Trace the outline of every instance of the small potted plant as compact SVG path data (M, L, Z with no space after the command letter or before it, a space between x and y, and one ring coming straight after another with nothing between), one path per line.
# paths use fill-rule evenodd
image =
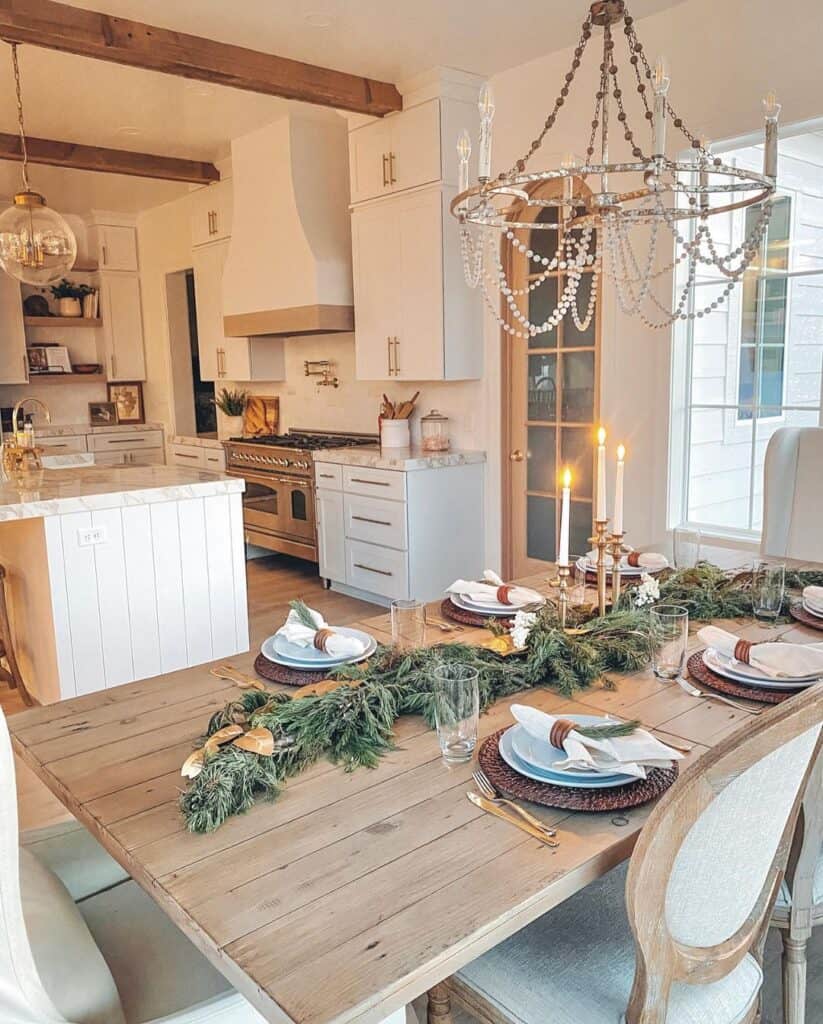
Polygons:
M58 315L64 317L82 317L82 301L85 296L92 293L94 289L87 285L73 282L64 277L57 285L51 286L50 291L58 303Z
M243 425L243 416L248 396L248 392L241 390L230 390L223 387L214 400L214 404L221 414L222 428L218 427L218 436L223 437L242 437Z

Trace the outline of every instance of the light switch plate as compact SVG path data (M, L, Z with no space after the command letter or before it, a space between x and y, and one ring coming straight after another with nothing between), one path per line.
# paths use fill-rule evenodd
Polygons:
M77 531L79 546L91 546L101 544L106 541L106 531L104 527L100 526L101 527L83 528Z

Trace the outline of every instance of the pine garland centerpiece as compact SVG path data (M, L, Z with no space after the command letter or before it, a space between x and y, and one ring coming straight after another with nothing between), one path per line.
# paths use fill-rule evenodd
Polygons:
M444 663L466 664L478 670L481 710L505 697L536 686L550 687L567 697L611 671L636 671L648 664L656 639L647 607L638 608L638 584L622 591L619 607L600 617L586 619L584 611L571 609L566 631L560 628L556 608L550 603L536 613L528 613L527 625L521 625L524 644L512 657L491 650L462 644L444 644L407 651L381 645L366 664L345 666L334 674L342 685L327 692L292 698L289 694L246 690L212 717L203 738L204 751L198 771L179 801L187 829L198 834L215 830L230 816L249 810L258 799L275 800L284 782L324 756L348 770L375 767L383 755L393 749L393 725L401 715L418 714L434 727L433 670ZM659 578L659 601L686 606L693 621L751 616L751 573L728 573L706 562L692 569L664 572ZM229 725L239 725L245 730L268 730L272 737L272 755L260 755L235 744L208 746L207 739ZM793 572L786 581L795 588L823 582L823 572Z

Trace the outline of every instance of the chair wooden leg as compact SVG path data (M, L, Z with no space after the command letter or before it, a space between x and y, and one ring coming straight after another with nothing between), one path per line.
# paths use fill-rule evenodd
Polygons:
M805 1024L806 983L807 963L807 940L793 938L784 932L782 965L784 1024Z
M452 1024L451 1005L451 995L446 983L440 983L428 991L428 1024Z
M25 704L31 706L35 703L28 691L15 656L5 591L5 583L6 571L4 566L0 565L0 639L3 645L5 658L8 666L8 673L3 676L10 676L9 685L13 688L17 688Z

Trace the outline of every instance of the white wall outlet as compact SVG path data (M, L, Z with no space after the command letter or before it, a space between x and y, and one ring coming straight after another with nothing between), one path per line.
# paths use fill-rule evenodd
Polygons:
M107 540L105 527L99 527L85 528L77 530L78 542L78 546L89 546L101 544Z

